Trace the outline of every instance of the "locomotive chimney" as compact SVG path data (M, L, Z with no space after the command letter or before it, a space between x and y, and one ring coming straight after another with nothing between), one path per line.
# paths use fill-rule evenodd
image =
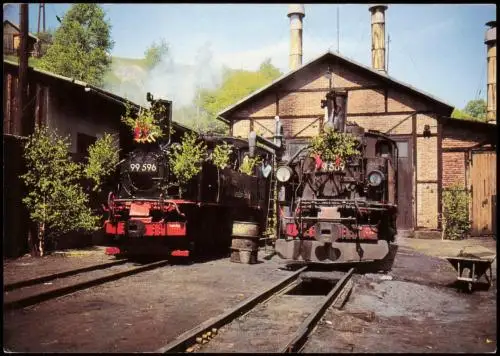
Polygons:
M486 118L487 122L492 123L496 123L496 21L491 21L485 24L490 27L486 32L485 37L485 43L487 47L487 113Z
M288 15L287 15L290 19L290 49L289 64L290 70L294 70L302 65L302 38L303 26L302 19L305 15L304 6L300 4L290 4L288 10Z
M369 11L371 12L371 27L372 49L372 65L373 69L380 71L386 71L385 60L385 11L388 7L385 5L379 5L381 4L369 7Z

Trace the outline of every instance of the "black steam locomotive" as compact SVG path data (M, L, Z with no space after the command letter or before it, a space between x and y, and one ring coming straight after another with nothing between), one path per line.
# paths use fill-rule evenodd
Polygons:
M387 136L379 132L364 129L356 124L346 122L343 108L339 104L335 91L331 91L322 103L326 110L324 129L352 135L355 139L359 154L352 156L345 160L324 161L319 155L313 156L310 145L305 145L291 157L282 161L277 169L276 177L281 184L279 199L280 224L278 238L275 245L277 254L285 259L324 263L344 263L381 260L388 255L390 242L394 240L396 233L397 198L396 194L397 160L398 155L396 143Z
M166 134L155 142L147 142L135 143L133 148L120 163L118 184L115 190L109 194L107 207L108 217L104 224L104 231L113 238L114 254L159 254L163 256L188 256L205 254L211 251L229 251L234 221L251 222L262 231L266 226L270 186L269 167L260 164L255 166L251 174L240 172L239 168L247 156L251 158L260 157L260 162L270 162L277 146L272 143L253 134L246 140L232 137L212 136L199 137L207 147L209 156L215 146L224 142L232 145L233 149L226 168L218 169L209 159L202 163L202 171L179 189L179 183L168 163L169 148L180 143L180 135L171 136L171 102L164 100L154 100L150 97L153 107L158 106L166 108L159 119Z

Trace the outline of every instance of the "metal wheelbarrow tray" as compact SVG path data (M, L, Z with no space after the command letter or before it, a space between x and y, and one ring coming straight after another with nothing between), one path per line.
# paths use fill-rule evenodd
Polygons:
M453 257L445 257L452 265L457 272L457 280L467 283L467 290L472 293L473 285L480 283L480 278L484 275L489 288L492 281L492 271L491 266L496 258L496 254L493 258L487 258L464 256L460 256Z

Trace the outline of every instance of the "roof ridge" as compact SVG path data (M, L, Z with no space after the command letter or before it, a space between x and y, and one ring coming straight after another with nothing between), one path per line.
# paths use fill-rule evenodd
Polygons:
M378 71L341 54L332 52L331 50L327 50L320 55L310 60L299 67L284 74L265 86L251 93L234 104L217 113L217 117L224 115L230 111L234 110L246 101L270 88L308 66L321 59L329 55L333 56L366 70L386 80L388 80L407 89L414 92L451 109L454 109L454 106L424 91L418 89L407 83L397 80L391 76L384 72Z

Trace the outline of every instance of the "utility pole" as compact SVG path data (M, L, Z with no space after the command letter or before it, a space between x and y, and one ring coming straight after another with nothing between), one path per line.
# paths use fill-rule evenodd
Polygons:
M38 15L38 32L36 33L40 33L41 18L42 16L43 26L43 32L47 31L46 30L46 28L45 23L46 25L45 18L46 18L45 13L45 3L41 3L39 4Z
M20 4L20 33L19 56L19 69L18 73L19 77L17 99L17 127L20 127L19 134L23 136L26 136L32 133L31 118L26 114L26 107L28 100L28 37L29 25L28 4Z

